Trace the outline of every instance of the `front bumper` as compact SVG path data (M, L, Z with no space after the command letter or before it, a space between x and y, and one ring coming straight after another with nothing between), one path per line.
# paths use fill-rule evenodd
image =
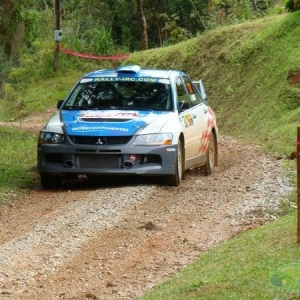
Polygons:
M62 144L56 145L45 144L38 146L38 172L41 174L48 174L64 176L85 175L163 175L175 174L175 165L177 154L177 145L151 146L118 146L120 147L112 146L78 145Z

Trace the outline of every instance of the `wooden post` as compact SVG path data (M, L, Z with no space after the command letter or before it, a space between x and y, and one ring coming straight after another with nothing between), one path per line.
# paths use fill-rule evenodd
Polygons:
M60 0L55 0L55 30L60 30L60 23L61 13L60 4ZM56 45L54 52L54 63L53 70L56 71L59 69L59 41L55 41Z
M299 244L300 240L300 127L298 127L297 130L297 241Z

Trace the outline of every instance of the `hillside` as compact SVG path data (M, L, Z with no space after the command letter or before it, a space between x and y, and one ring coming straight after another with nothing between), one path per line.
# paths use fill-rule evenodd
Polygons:
M193 79L201 78L205 81L209 102L217 114L221 133L241 138L248 142L258 143L278 154L289 156L294 149L296 129L300 113L300 58L299 43L300 29L299 22L300 16L299 12L290 14L279 15L209 31L204 34L185 42L167 47L132 53L127 61L105 61L95 62L76 58L61 54L61 67L59 72L49 74L41 69L47 66L52 57L52 50L41 50L43 56L12 72L11 81L5 85L6 97L1 105L0 120L7 120L18 119L34 112L40 112L55 106L57 100L63 98L77 79L84 73L93 69L111 67L120 64L139 64L145 67L182 69L188 72Z
M282 154L289 155L294 148L296 128L300 115L300 57L299 44L300 28L299 24L300 14L296 13L261 19L251 22L226 27L210 32L186 42L171 47L132 54L128 62L136 63L147 66L184 69L195 78L202 78L206 84L207 92L211 105L217 113L221 133L232 135L256 143L262 143L266 147ZM281 142L277 144L279 138Z

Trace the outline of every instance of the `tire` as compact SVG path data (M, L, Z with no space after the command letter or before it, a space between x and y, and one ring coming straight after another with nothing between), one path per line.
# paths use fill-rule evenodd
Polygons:
M184 173L183 166L183 154L182 147L180 139L178 142L177 149L177 154L175 162L175 173L172 175L168 175L166 181L168 185L177 187L178 186L180 185L183 178L183 171Z
M201 165L199 169L201 174L205 176L211 175L213 172L214 167L217 165L217 147L215 135L212 133L209 141L208 148L206 154L206 162L202 167Z
M40 175L41 185L43 189L51 189L60 188L62 183L62 177L60 176L50 175L46 174L42 174Z

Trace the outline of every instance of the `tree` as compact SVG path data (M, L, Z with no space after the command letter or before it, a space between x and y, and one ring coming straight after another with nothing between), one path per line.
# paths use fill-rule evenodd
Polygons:
M287 0L285 3L285 7L286 7L288 11L292 12L295 11L300 10L300 5L299 0Z
M142 48L144 50L148 49L148 39L147 26L147 22L144 14L143 7L143 0L137 0L137 4L138 12L139 13L142 30L141 32Z
M36 0L20 0L16 1L12 0L1 0L0 5L0 46L5 54L11 59L15 59L19 57L24 46L27 46L32 41L32 37L33 33L36 29L35 27L37 18L34 8Z
M19 55L23 39L24 33L24 25L22 21L21 13L22 7L22 1L3 0L0 7L0 28L2 28L0 35L0 44L2 47L4 52L7 56L11 58L16 57Z

